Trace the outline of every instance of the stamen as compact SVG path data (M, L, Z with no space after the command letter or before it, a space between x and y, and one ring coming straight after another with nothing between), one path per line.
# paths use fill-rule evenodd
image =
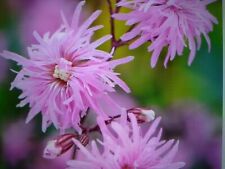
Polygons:
M72 62L69 61L63 58L61 58L59 62L60 63L56 65L54 70L53 77L54 77L63 81L66 82L68 81L71 75Z

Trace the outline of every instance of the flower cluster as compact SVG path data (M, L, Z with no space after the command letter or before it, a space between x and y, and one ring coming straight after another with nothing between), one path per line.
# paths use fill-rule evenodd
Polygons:
M135 27L129 32L124 34L121 38L124 41L128 41L134 39L136 40L129 46L131 50L132 49L136 48L146 42L152 42L148 48L148 52L152 52L151 61L151 67L155 67L163 48L168 47L167 54L165 58L164 65L166 67L169 60L173 60L176 55L182 55L184 48L188 46L190 53L188 61L189 66L191 64L196 54L196 50L200 48L201 44L201 36L204 36L208 44L210 51L210 40L208 34L210 32L213 30L213 24L217 23L217 19L209 13L206 8L208 4L212 3L214 0L145 0L121 0L117 5L131 9L130 13L121 13L112 15L119 20L125 20L127 25L132 25Z
M119 74L114 71L115 67L129 62L134 58L130 56L112 61L114 51L123 44L129 44L130 49L136 48L146 42L151 42L148 51L153 53L151 59L151 66L155 67L163 48L168 47L167 53L164 64L166 68L168 60L173 60L176 55L182 55L184 48L188 46L190 50L188 63L191 64L197 51L201 45L201 36L204 35L210 50L210 40L208 34L213 28L213 24L218 22L208 11L206 7L214 0L120 0L115 7L115 11L108 0L111 16L111 35L106 35L97 40L93 40L94 32L104 27L100 25L90 27L102 12L98 10L92 13L88 19L81 23L80 22L84 0L77 5L70 23L62 12L62 25L53 33L46 33L42 36L35 31L33 35L37 42L28 48L28 57L24 57L9 51L4 51L0 55L7 59L15 61L21 68L19 72L14 71L17 75L10 88L17 88L21 90L19 108L29 104L30 108L26 122L30 122L37 114L42 113L42 129L44 133L51 124L61 131L59 137L48 142L43 155L47 159L54 159L73 149L73 159L68 162L68 169L84 169L88 168L97 169L177 169L184 167L184 162L176 162L175 157L178 150L178 141L172 140L166 141L162 139L162 129L158 130L158 126L161 118L155 118L155 111L135 107L125 109L121 104L119 99L112 99L111 95L116 92L117 85L128 94L130 90L126 83L119 78ZM132 28L117 41L115 37L115 18L119 20L125 20ZM112 52L108 52L98 49L98 47L112 38ZM94 127L85 125L85 121L93 111L96 118ZM90 142L90 133L98 131L103 139ZM150 127L144 133L140 123L149 123ZM118 13L120 7L128 8L132 11L126 13ZM85 156L81 158L75 158L77 150ZM72 129L76 131L65 134L66 129ZM116 114L111 114L115 109L119 110Z

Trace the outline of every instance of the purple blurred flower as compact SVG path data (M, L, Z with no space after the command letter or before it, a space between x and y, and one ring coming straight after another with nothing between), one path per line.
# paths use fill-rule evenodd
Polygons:
M28 9L31 5L37 1L43 1L41 0L8 0L6 1L8 5L10 10L11 10L11 12L21 13Z
M8 65L6 60L1 57L0 58L0 84L4 79L6 75L7 71L7 69ZM6 39L3 33L0 33L0 52L7 47L6 40Z
M10 164L14 166L21 160L23 160L27 158L31 150L33 145L31 141L33 130L33 124L31 123L28 125L27 126L23 120L19 120L6 126L2 136L2 143L3 153L5 160L9 162Z
M212 166L213 169L219 169L221 168L222 156L221 158L222 150L222 138L218 137L220 138L211 139L210 143L208 145L205 155L207 157L205 157L208 162L210 166Z
M208 163L213 168L213 166L220 166L221 152L220 154L221 144L219 141L212 141L215 140L219 140L220 136L215 135L215 130L220 127L220 123L205 107L193 102L187 102L183 103L180 103L170 107L166 110L167 114L164 117L162 121L163 122L166 135L175 135L180 138L180 152L181 156L178 156L177 159L186 161L186 169L193 165L198 161L204 161ZM212 159L212 154L214 155Z
M34 31L37 31L41 36L45 34L46 32L50 32L50 33L54 32L58 29L61 24L61 20L59 11L62 10L66 12L66 16L69 16L73 14L73 8L78 2L78 0L34 0L31 5L27 7L24 11L20 26L21 32L21 38L26 47L28 45L31 43L35 43L36 39L32 36Z
M201 44L201 36L203 35L207 41L210 51L210 40L208 34L210 32L213 30L213 23L217 23L217 19L210 14L206 8L206 6L215 0L121 0L117 5L131 9L131 12L125 14L121 13L113 15L116 19L121 20L127 20L126 24L135 26L131 31L123 35L121 38L124 41L128 41L134 38L138 38L129 46L131 50L138 47L144 43L150 41L152 41L151 45L148 47L148 51L153 53L151 59L151 66L155 67L161 52L163 48L168 46L168 51L164 63L165 68L169 60L173 60L177 54L182 55L185 46L187 48L187 40L190 51L188 63L190 66L195 56L196 50L200 48Z
M70 159L65 156L61 156L63 157L58 158L55 160L51 160L43 159L43 158L36 161L35 162L32 166L29 167L29 169L65 169L66 167L66 161L67 161Z
M69 24L62 12L63 25L52 35L46 33L43 38L35 31L34 35L39 44L35 44L28 48L29 59L8 51L4 51L1 55L8 59L15 61L22 66L22 70L17 75L12 85L12 88L16 87L24 92L18 98L23 99L18 106L22 106L29 104L31 108L27 118L27 123L40 112L42 112L42 130L45 131L48 126L53 123L56 128L63 131L68 128L73 127L79 131L79 126L80 118L85 115L88 107L92 108L98 114L106 118L108 117L99 105L99 101L104 101L105 105L114 107L117 106L109 96L108 93L115 92L115 86L118 85L126 92L130 92L128 87L118 76L113 70L116 66L130 62L134 57L128 57L116 60L107 61L112 58L112 54L96 49L96 48L111 38L111 36L107 35L93 42L92 43L91 39L95 31L103 27L102 25L89 28L92 23L94 22L101 12L99 11L94 12L81 26L78 26L81 12L84 2L80 2L75 10L71 24Z
M166 169L170 168L176 169L180 168L184 166L184 162L174 162L173 159L177 151L178 147L178 142L174 144L174 140L167 141L161 141L161 129L157 136L153 136L159 123L160 118L156 119L152 124L148 131L143 135L140 130L140 126L138 126L137 120L133 114L128 115L132 123L128 123L126 113L124 113L121 118L120 122L112 122L110 126L111 128L107 127L104 121L100 119L98 123L102 133L103 137L103 141L99 143L103 146L103 152L101 153L98 148L96 142L93 141L91 145L91 150L89 150L82 145L78 140L74 140L75 144L79 147L81 152L86 155L86 159L80 160L72 160L68 162L69 168L72 169L77 169L75 168L84 169L88 168L97 169L126 169L141 168L148 169L155 168Z

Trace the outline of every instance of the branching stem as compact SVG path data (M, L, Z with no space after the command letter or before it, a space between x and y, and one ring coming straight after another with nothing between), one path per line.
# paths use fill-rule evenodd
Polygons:
M113 7L113 5L111 1L112 0L106 0L108 5L110 17L110 29L112 37L111 42L111 46L112 50L114 47L114 52L117 48L127 45L129 45L130 42L134 40L133 39L128 41L122 41L121 39L117 40L116 38L115 31L115 21L113 17L111 16L114 14L119 12L121 8L120 6L116 6L114 10ZM132 28L133 30L133 26L131 26L130 29L129 28L127 32L129 32ZM116 0L116 3L120 2L118 1L120 0Z

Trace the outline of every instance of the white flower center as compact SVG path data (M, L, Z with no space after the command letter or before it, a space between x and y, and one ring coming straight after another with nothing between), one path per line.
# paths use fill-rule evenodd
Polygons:
M59 62L55 67L54 71L53 76L54 77L63 81L66 82L68 81L71 75L72 64L73 63L63 58L61 58Z

